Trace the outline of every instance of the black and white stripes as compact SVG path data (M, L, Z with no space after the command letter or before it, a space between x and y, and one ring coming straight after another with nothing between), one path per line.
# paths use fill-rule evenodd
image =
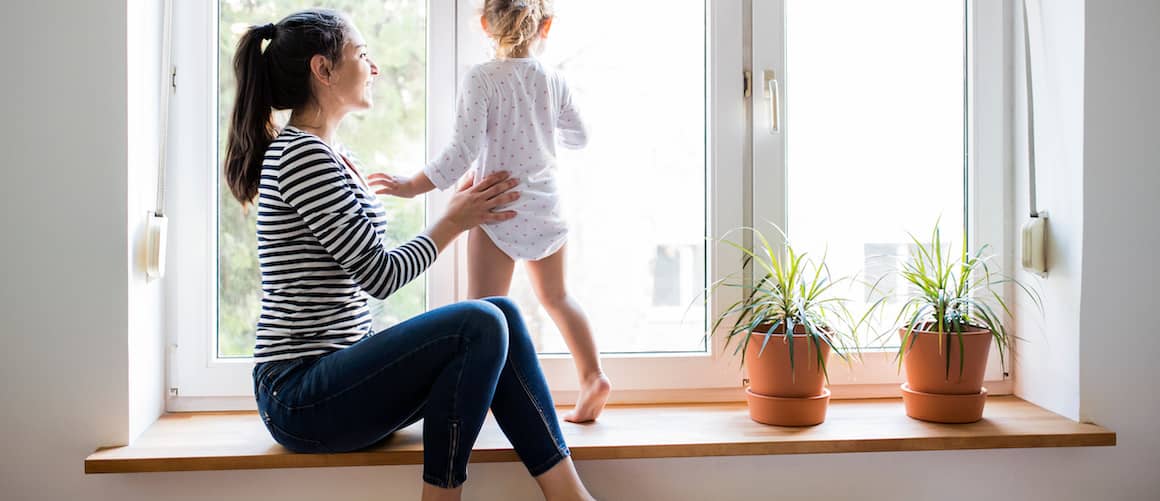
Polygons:
M326 353L347 347L370 333L372 321L365 294L384 299L423 272L435 261L437 250L433 242L424 234L394 249L387 249L382 240L386 227L386 213L374 194L368 192L343 163L343 159L317 137L288 126L270 146L264 159L258 195L257 235L262 287L261 315L258 323L254 357L257 362L287 359Z

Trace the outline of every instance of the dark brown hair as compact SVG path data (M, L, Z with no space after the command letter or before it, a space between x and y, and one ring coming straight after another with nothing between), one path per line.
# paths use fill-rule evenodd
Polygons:
M272 119L273 110L295 109L306 104L312 99L310 60L315 55L321 55L338 64L348 32L348 21L341 13L326 9L310 9L293 13L277 23L251 27L240 39L233 63L237 85L237 92L229 127L224 165L226 182L235 198L244 205L251 203L257 194L262 161L266 150L278 133ZM262 45L269 39L264 51Z

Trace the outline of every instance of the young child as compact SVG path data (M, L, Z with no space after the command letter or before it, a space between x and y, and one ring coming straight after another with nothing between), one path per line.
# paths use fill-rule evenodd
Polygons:
M372 177L378 192L409 198L437 188L446 190L474 164L476 179L497 171L507 171L520 182L518 200L502 209L517 211L517 217L503 222L482 225L470 231L468 239L470 298L508 295L516 260L525 260L536 295L560 330L575 360L581 388L575 409L564 418L572 422L594 421L602 411L612 386L604 374L586 316L564 287L567 228L560 212L556 182L556 141L566 148L582 148L586 142L586 132L565 80L535 58L552 24L551 0L485 0L480 23L495 45L496 59L473 67L464 79L459 95L454 139L422 172L408 179L379 174Z

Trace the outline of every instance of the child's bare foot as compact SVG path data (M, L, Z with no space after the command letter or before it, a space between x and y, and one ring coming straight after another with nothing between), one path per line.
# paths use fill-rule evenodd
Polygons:
M571 413L565 415L564 420L569 422L580 423L595 421L602 411L604 407L611 390L611 384L609 378L599 371L594 375L581 382L581 386L576 405Z

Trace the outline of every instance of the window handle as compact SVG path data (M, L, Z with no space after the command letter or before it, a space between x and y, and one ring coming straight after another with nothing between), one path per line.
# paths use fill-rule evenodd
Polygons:
M773 70L764 70L764 97L770 101L770 134L776 134L780 132L779 87L775 74Z

